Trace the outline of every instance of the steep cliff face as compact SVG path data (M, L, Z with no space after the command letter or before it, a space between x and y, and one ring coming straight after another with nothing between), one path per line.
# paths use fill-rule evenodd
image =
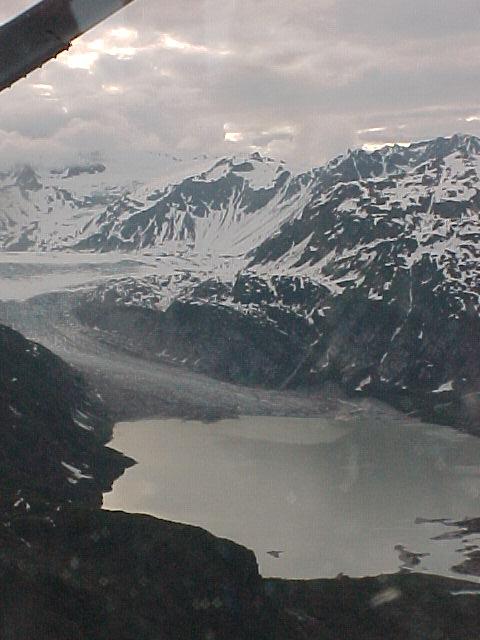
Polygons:
M281 387L292 371L302 360L309 328L287 311L271 320L266 314L262 317L251 316L233 305L201 303L197 298L174 301L165 312L93 301L82 303L77 309L76 313L82 321L104 331L120 347L147 358L186 368L223 380L246 385L270 387Z
M64 362L42 346L27 340L18 333L2 325L0 331L0 448L2 452L2 475L1 508L8 513L23 512L68 503L101 504L102 493L131 461L103 446L110 433L111 425L98 399L87 388L84 381Z

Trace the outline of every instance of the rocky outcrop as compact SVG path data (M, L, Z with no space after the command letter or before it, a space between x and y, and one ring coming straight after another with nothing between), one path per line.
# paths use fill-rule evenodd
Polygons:
M40 345L27 340L16 332L0 324L0 447L2 459L2 470L0 508L7 513L52 508L59 504L74 503L101 505L102 494L132 461L105 447L104 443L110 436L112 426L99 400L88 388L84 380L62 360Z
M351 640L432 640L437 637L452 640L470 640L478 636L480 601L476 584L443 578L436 576L411 573L354 579L341 575L332 580L296 581L266 580L266 591L279 608L297 621L297 632L293 637L311 640L337 640L342 637Z
M152 517L94 510L66 509L46 520L25 516L13 519L8 530L0 534L9 553L0 555L1 637L25 640L38 636L45 640L64 640L95 638L99 640L161 639L178 640L197 638L273 640L278 623L275 609L266 598L253 553L228 541L216 538L202 529L157 520Z
M202 640L209 637L218 640L325 640L347 637L357 640L437 640L475 640L478 636L480 600L472 583L413 573L357 579L340 576L336 579L307 581L262 580L253 553L231 542L216 538L202 529L158 520L152 517L71 507L58 511L49 518L17 515L7 527L0 528L0 631L3 637L13 640L30 640L33 636L46 640L109 640L114 637L120 640Z

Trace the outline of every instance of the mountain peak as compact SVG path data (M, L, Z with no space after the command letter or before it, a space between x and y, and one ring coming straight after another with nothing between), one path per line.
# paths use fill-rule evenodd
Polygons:
M204 180L213 182L229 175L233 175L240 176L250 183L253 188L267 188L273 185L277 175L285 170L285 164L266 156L262 156L259 152L254 152L250 154L240 154L229 157L224 157L219 160L209 169L200 174L196 179Z
M480 155L480 139L474 135L457 133L449 137L439 137L429 140L407 143L389 144L379 148L373 149L358 148L354 149L348 149L346 153L338 156L326 164L325 169L334 180L349 181L362 180L383 175L397 175L405 172L408 167L419 166L425 163L444 163L446 158L455 154L466 159Z
M286 220L300 217L309 197L325 197L332 188L350 183L350 199L359 197L357 191L366 191L358 207L369 201L370 209L364 214L369 217L374 206L369 190L386 188L384 182L388 181L391 190L400 189L399 193L379 194L378 198L388 204L415 202L419 194L430 199L432 184L438 188L435 196L450 201L471 200L474 186L480 174L480 139L470 134L457 133L451 136L403 144L386 145L378 149L350 149L322 167L296 175L282 162L262 154L256 150L218 159L203 157L188 165L175 161L175 170L170 169L173 161L169 155L164 166L155 165L155 171L161 172L161 179L145 180L126 188L123 176L97 162L73 164L45 175L28 164L21 166L0 178L6 187L2 193L3 233L0 237L3 248L17 246L19 239L28 237L28 247L59 246L105 250L160 247L173 251L187 245L207 251L211 243L240 252L240 244L250 250ZM399 187L409 178L404 190Z
M15 184L22 189L27 191L37 191L42 189L42 185L39 181L39 177L31 165L25 164L25 165L17 167L14 172Z

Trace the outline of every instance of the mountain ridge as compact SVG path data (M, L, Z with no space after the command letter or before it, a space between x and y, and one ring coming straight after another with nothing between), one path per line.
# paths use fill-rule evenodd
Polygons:
M182 165L174 155L160 162L156 181L131 181L124 183L101 162L76 163L41 175L27 164L0 175L0 244L4 250L28 250L137 251L152 250L162 253L233 253L243 255L254 251L287 221L298 218L319 192L323 193L336 185L365 180L401 177L428 162L441 162L455 151L467 158L480 152L480 139L466 134L456 134L451 137L413 143L408 146L387 146L374 151L350 150L321 166L296 174L283 162L254 153L221 158L213 162L206 156Z
M205 373L243 383L280 386L310 386L334 379L350 392L375 395L409 411L419 411L425 419L476 429L480 410L479 323L480 295L480 140L470 136L455 136L398 148L387 147L379 152L352 152L316 171L312 198L247 255L236 271L221 273L221 260L213 261L209 274L187 269L181 278L152 276L147 279L122 279L103 285L86 296L89 311L82 316L87 324L89 313L100 322L107 307L121 309L126 325L132 309L147 308L158 314L154 349L177 362L186 362ZM265 348L245 354L240 367L229 364L229 327L248 344L266 345L269 338L277 347L277 355ZM209 332L216 336L214 347L207 338ZM276 356L293 352L296 357ZM120 325L106 329L122 330Z

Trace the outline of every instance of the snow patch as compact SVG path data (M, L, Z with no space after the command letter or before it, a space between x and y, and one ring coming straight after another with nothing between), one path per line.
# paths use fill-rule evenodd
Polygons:
M370 375L363 379L355 389L357 391L361 391L366 387L371 384L372 380L371 376Z
M455 381L451 380L441 385L436 389L431 392L433 393L439 393L448 392L453 390L453 384L454 382Z
M79 469L63 461L61 461L62 466L70 472L72 477L66 479L70 482L74 479L75 483L79 480L84 479L92 480L93 476L82 473Z

